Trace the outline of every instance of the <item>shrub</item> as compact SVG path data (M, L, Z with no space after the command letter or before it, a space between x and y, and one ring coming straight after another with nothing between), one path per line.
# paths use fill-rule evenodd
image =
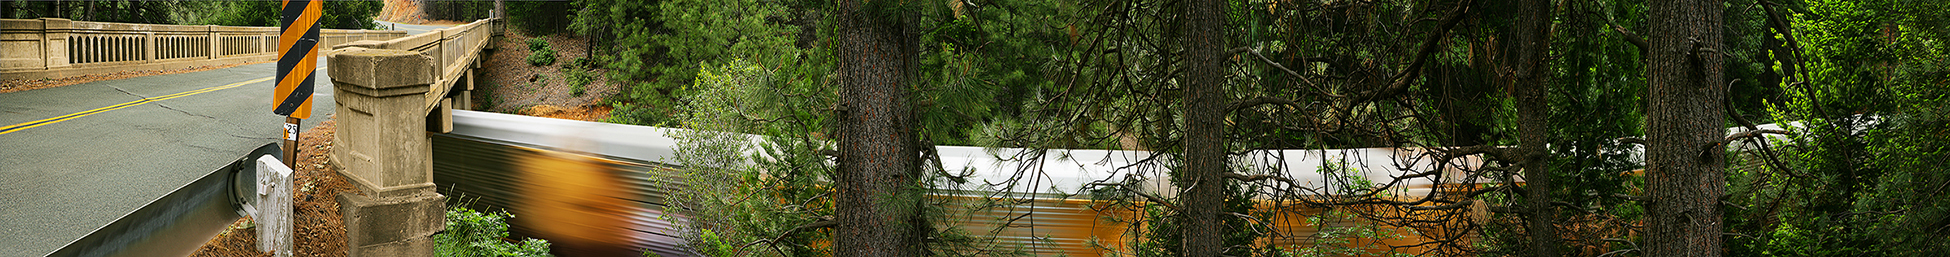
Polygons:
M581 68L568 68L565 72L567 77L566 79L570 86L572 95L577 96L583 95L586 85L593 80L593 76L587 71Z
M543 66L552 65L555 61L555 53L544 38L531 38L526 42L532 52L526 59L528 63L534 66Z
M445 215L447 230L433 236L436 256L549 256L549 243L545 240L531 238L522 241L518 244L501 240L508 236L506 219L514 218L514 216L505 212L493 212L483 213L457 206L449 209Z

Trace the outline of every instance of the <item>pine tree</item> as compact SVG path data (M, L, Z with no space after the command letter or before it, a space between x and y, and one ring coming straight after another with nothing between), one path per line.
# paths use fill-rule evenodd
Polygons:
M1722 31L1722 0L1666 0L1649 3L1648 73L1650 88L1646 110L1646 207L1647 211L1643 247L1647 256L1719 256L1724 252L1720 200L1725 194L1724 105L1727 84L1723 77Z

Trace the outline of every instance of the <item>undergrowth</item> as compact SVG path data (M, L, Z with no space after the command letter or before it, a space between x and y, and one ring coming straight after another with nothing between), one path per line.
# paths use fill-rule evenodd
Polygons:
M502 240L508 237L508 224L506 220L515 217L505 211L481 213L458 205L447 210L445 217L447 230L433 236L436 256L526 257L531 256L549 256L549 244L546 240L529 238L517 243Z

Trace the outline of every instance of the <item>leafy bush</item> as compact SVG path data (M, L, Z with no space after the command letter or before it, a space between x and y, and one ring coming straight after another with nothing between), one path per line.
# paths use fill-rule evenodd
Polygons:
M593 77L589 72L582 68L571 67L564 70L565 71L572 95L577 96L584 95L586 85L592 81Z
M501 240L508 237L508 225L505 220L515 217L505 212L493 212L483 213L457 206L447 210L445 215L447 230L432 237L435 242L435 252L437 256L553 256L548 253L550 244L546 240L529 238L518 244Z
M552 65L555 61L555 53L546 40L542 38L531 38L526 42L531 52L526 59L528 63L534 66L543 66Z

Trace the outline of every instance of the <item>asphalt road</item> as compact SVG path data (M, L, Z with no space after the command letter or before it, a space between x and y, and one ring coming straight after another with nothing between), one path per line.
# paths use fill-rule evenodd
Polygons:
M93 111L90 115L9 131L0 127L0 256L42 256L216 169L266 143L279 142L283 117L271 113L274 82L275 62L200 72L151 76L0 94L0 126L8 126ZM301 129L310 129L331 115L335 109L330 80L322 68L316 74L312 116L303 123ZM151 101L105 111L100 110L152 97Z
M425 33L434 30L447 28L452 26L444 25L418 25L398 23L383 21L374 21L380 25L380 29L391 30L404 30L410 35L415 35Z

